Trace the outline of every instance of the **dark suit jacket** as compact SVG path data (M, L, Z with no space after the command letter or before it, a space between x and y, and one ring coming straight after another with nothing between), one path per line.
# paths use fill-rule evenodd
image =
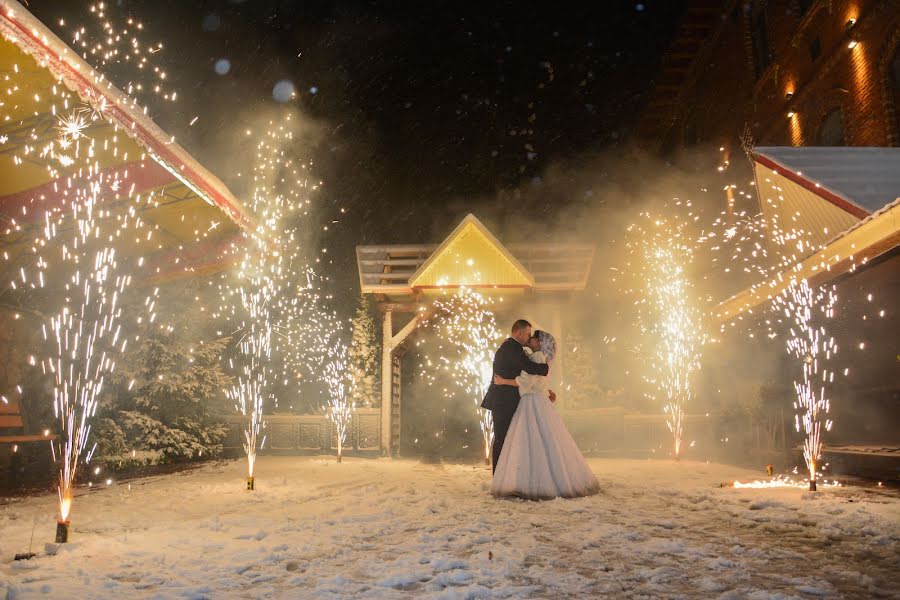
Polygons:
M520 375L522 371L535 375L547 376L550 367L546 364L540 364L530 361L521 344L512 338L508 338L496 351L493 363L493 372L503 378L512 379ZM517 387L511 386L497 386L492 381L481 405L485 409L492 410L500 403L517 403L519 399L519 391Z

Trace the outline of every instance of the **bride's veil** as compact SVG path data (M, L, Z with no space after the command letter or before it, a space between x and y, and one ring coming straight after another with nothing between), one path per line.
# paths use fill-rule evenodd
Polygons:
M545 331L539 330L534 334L538 339L541 345L541 351L544 355L548 363L554 358L557 350L556 340L552 335Z

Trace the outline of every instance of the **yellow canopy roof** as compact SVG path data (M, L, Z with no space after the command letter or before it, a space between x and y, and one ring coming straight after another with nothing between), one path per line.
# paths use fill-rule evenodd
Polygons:
M440 289L466 287L517 288L523 289L534 287L534 278L525 268L474 215L469 214L465 218L409 279L409 287L415 290Z

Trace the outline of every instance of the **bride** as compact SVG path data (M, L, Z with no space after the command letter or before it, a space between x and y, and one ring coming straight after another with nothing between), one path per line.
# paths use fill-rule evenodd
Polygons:
M494 476L491 491L494 496L515 496L533 500L560 497L577 497L590 495L599 491L599 482L591 470L550 399L546 377L528 374L524 371L514 379L505 379L495 375L494 384L518 386L521 399L510 425ZM549 333L537 330L527 344L533 351L530 357L531 362L551 364L556 351L556 341Z

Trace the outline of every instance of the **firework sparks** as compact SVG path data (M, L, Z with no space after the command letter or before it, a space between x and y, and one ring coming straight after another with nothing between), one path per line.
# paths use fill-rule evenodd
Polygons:
M797 488L802 489L808 487L808 481L801 481L785 475L779 475L767 480L755 480L751 482L746 482L734 481L731 485L736 488L741 489L760 489L783 488ZM827 487L842 487L842 484L836 480L828 481L823 480L821 484Z
M493 425L491 412L479 407L493 378L493 350L503 338L502 332L498 329L489 298L463 286L452 296L434 301L434 312L420 325L434 328L444 339L453 340L457 345L448 349L447 354L437 359L441 366L453 375L454 380L475 403L481 429L485 463L489 465L493 433Z
M94 455L91 426L105 382L114 374L118 357L126 350L131 315L124 303L134 278L141 278L144 257L164 248L156 233L160 228L145 221L142 214L159 206L159 190L142 190L128 172L143 169L150 161L142 142L122 133L123 110L133 115L148 111L137 107L137 101L114 88L104 74L81 71L90 83L76 86L54 74L53 81L35 91L35 79L16 80L20 71L17 65L8 65L6 102L0 104L0 121L21 122L23 111L48 117L29 122L11 139L4 135L13 165L40 165L54 193L37 195L22 205L20 221L6 216L4 259L14 277L9 281L8 298L17 304L35 306L47 317L41 328L46 347L40 359L28 359L53 381L53 409L61 436L50 446L58 467L58 520L66 523L72 514L76 481ZM165 80L165 73L149 63L138 33L142 26L132 21L120 28L101 3L90 7L99 29L89 26L75 31L73 45L94 65L116 72L116 65L143 64L156 80ZM145 302L146 323L156 323L156 289ZM48 44L48 52L65 62L56 42ZM131 61L119 48L132 44ZM176 93L164 90L158 95L173 100ZM114 98L117 108L109 112L110 98Z
M273 122L258 143L253 170L254 186L251 207L258 220L256 228L245 232L243 243L231 249L239 256L235 284L223 283L220 309L212 316L234 321L240 338L241 372L237 384L228 394L235 400L236 410L247 418L244 447L248 460L248 485L252 487L256 453L264 447L266 425L263 416L266 405L277 406L279 384L285 386L292 379L299 384L305 374L315 372L321 376L324 356L335 348L325 343L330 340L317 287L320 280L304 259L301 241L301 218L306 215L310 202L306 192L317 189L301 174L309 165L295 162L291 148L295 141L296 121L289 115L280 123Z
M827 389L834 379L834 372L827 369L827 364L838 351L833 337L829 337L821 321L832 317L836 296L833 287L815 290L804 279L799 282L793 281L783 294L776 297L773 302L773 309L793 320L786 346L787 352L800 362L803 380L794 381L796 396L795 404L795 426L797 431L805 434L803 454L809 474L810 490L816 490L817 467L821 458L823 430L830 431L833 422L827 417L830 410L830 400L827 395Z
M351 419L351 407L347 392L347 347L340 339L334 339L330 345L325 363L324 373L323 377L327 385L329 401L326 410L328 417L334 425L337 445L337 460L341 463L343 447L345 443Z
M787 352L796 359L797 368L803 374L794 380L795 429L804 435L803 454L809 476L805 485L791 479L791 486L808 485L813 490L821 479L818 469L822 459L822 435L831 429L829 388L837 370L827 366L837 353L837 343L827 333L824 322L832 317L837 298L834 287L812 288L804 277L803 262L822 251L826 243L814 241L832 239L826 229L821 236L802 227L805 222L799 213L790 214L784 203L783 190L767 178L760 182L761 203L773 210L739 221L737 234L729 249L732 260L741 259L745 272L763 276L765 280L751 284L749 290L772 298L770 315L764 319L768 339L784 337ZM722 322L722 329L740 330L736 325L741 321L749 338L760 320L753 318L753 309L746 310L746 320L739 306L737 319ZM837 261L839 257L824 258L813 273L820 269L829 270L831 261ZM706 240L716 240L715 229L725 227L720 219ZM771 483L776 486L785 486L784 482L775 477ZM856 269L856 262L851 255L851 271ZM843 374L848 376L849 370L844 369Z
M647 225L642 227L635 224L629 228L630 238L628 243L633 252L640 254L639 264L641 287L637 290L641 329L650 341L651 349L647 353L655 375L650 379L665 396L664 410L667 417L667 425L674 438L673 452L676 459L680 458L683 448L686 407L692 396L692 378L700 367L701 348L709 340L701 324L701 312L697 305L694 289L687 272L693 261L694 244L688 235L686 224L682 222L671 223L661 218L642 213Z

